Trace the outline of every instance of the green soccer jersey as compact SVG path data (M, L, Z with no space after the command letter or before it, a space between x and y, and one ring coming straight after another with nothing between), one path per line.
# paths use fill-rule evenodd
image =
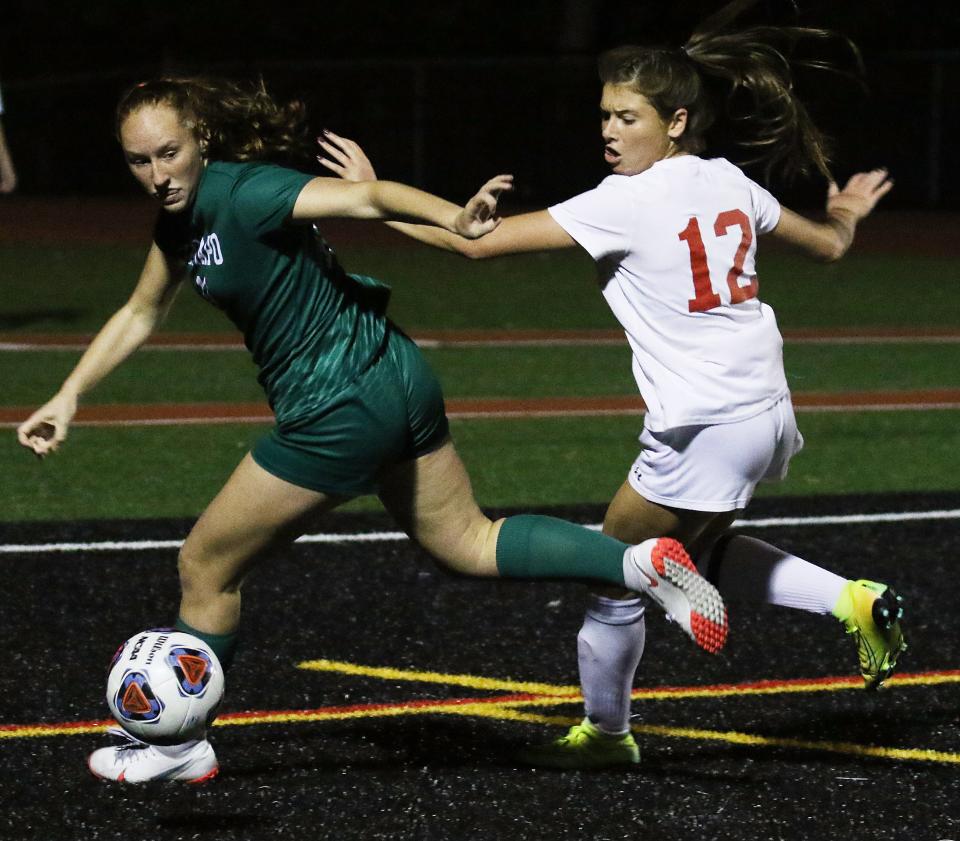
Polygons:
M178 215L161 212L155 228L155 240L160 249L187 264L192 285L202 297L222 309L240 330L260 372L258 376L281 428L311 417L368 367L382 345L386 330L385 312L390 288L372 279L347 275L313 226L293 223L289 217L300 192L313 176L271 164L212 162L205 167L193 206Z

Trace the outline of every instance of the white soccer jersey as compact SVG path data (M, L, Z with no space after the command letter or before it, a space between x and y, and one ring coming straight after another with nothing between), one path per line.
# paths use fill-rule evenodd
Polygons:
M745 419L767 409L788 392L782 361L782 341L772 309L758 300L755 264L756 234L771 231L779 221L780 207L776 199L727 161L687 155L660 161L636 176L609 176L596 188L548 209L552 216L597 262L604 297L624 329L633 353L633 372L647 408L645 427L655 431L682 426L730 422Z

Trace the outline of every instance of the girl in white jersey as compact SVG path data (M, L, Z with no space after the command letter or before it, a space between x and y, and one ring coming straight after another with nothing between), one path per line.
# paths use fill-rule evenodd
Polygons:
M595 259L605 299L622 325L633 354L633 372L647 408L639 455L607 511L603 531L631 543L662 534L680 539L728 601L764 602L835 616L855 638L865 686L876 689L891 673L904 644L898 621L902 612L898 597L886 585L843 578L759 540L727 531L750 500L758 481L784 478L790 458L802 448L782 364L782 341L772 309L759 300L755 258L758 235L769 235L823 260L839 260L851 245L856 225L893 186L884 169L856 175L840 190L830 177L821 136L793 92L789 61L779 46L806 36L825 37L822 30L763 27L735 30L730 23L753 0L735 0L699 27L682 48L621 46L599 59L604 156L613 173L593 190L543 211L510 217L484 239L466 243L434 228L401 224L393 226L420 241L476 258L540 250L582 247ZM636 763L640 755L629 729L630 692L645 640L643 603L628 593L593 594L577 641L587 717L559 740L527 752L529 762L557 767L590 768ZM704 159L705 133L718 110L703 84L707 75L727 81L733 91L752 98L754 116L734 122L738 142L769 170L823 173L829 180L825 222L813 222L791 211L725 159ZM330 134L322 144L328 168L351 180L376 177L361 149L354 142Z

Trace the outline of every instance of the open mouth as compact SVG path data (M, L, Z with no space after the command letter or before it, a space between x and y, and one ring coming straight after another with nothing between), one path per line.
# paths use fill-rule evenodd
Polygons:
M608 146L604 150L604 161L611 165L614 165L620 161L621 155Z

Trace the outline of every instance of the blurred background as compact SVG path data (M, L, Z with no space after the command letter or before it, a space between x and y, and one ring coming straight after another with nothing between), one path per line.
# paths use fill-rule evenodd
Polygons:
M382 176L409 181L453 198L465 199L482 179L499 170L516 173L518 206L553 202L593 185L606 173L600 155L596 53L619 43L657 41L680 45L696 22L722 4L698 0L664 3L615 0L526 0L522 2L376 2L364 0L259 4L245 8L227 0L141 4L114 0L85 4L38 0L5 0L0 15L0 84L6 109L3 121L18 173L21 196L123 196L136 194L112 135L112 111L120 92L137 80L167 72L209 72L241 78L263 76L276 93L307 100L314 124L357 139L364 145ZM841 75L801 74L796 83L825 130L836 139L836 176L879 165L889 166L898 184L889 208L943 210L960 208L960 165L952 149L960 117L960 5L942 0L802 0L796 14L785 0L760 0L743 19L748 22L791 23L830 27L850 36L861 48L866 71L866 89ZM772 185L787 204L821 206L824 186L815 182ZM837 50L833 57L849 66L849 58Z

